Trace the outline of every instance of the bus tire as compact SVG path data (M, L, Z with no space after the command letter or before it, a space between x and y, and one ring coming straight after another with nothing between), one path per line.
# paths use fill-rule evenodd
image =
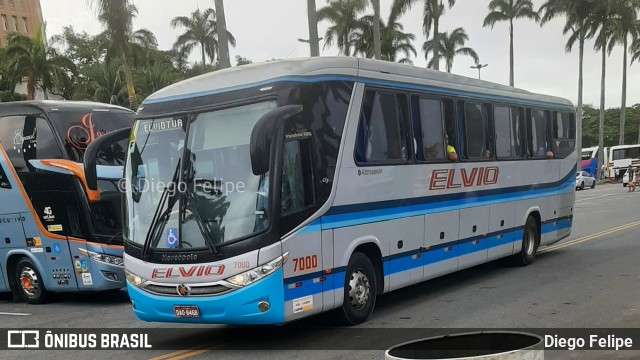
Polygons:
M22 257L17 263L15 270L15 283L17 288L17 292L19 293L23 300L30 304L42 304L46 302L48 294L43 281L41 275L34 264L26 257Z
M520 252L514 256L514 261L517 266L528 266L534 262L537 250L540 243L540 230L537 222L533 216L529 216L524 226L522 244Z
M356 325L365 322L371 315L375 306L377 291L377 284L376 273L371 261L366 255L360 252L356 252L350 258L345 275L344 290L344 296L342 309L344 319L348 325Z

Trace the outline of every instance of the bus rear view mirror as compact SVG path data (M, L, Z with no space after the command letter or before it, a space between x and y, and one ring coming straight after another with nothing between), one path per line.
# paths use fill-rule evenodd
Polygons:
M253 128L250 139L250 151L252 171L257 176L265 174L269 171L269 167L272 141L277 129L286 120L302 112L304 108L300 105L286 105L275 109L267 113L261 117Z
M98 190L97 166L98 155L105 149L117 142L128 139L131 129L132 128L124 128L109 133L94 140L86 149L84 157L84 167L85 179L88 189L96 191Z

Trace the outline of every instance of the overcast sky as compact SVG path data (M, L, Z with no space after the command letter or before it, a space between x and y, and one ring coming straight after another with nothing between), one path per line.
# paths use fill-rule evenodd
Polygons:
M237 46L231 49L232 64L236 54L257 62L273 59L309 56L309 45L297 42L297 38L308 38L306 0L226 0L225 7L228 29L236 36ZM577 104L578 60L577 44L572 54L565 53L566 37L562 35L563 19L557 19L542 28L528 20L515 21L515 85L526 90L567 98ZM476 50L482 62L490 65L481 71L483 79L508 85L509 75L509 39L507 22L499 24L492 30L481 26L488 11L487 6L490 0L458 0L453 8L447 12L441 20L441 31L451 31L458 27L464 27L471 38L467 45ZM174 16L188 15L198 8L214 7L214 0L133 0L140 12L134 23L135 28L146 28L156 33L161 49L169 49L182 30L170 28L169 23ZM91 0L41 0L43 15L47 24L47 36L59 33L65 25L73 25L77 31L85 31L92 34L100 32L102 28L88 4ZM586 44L584 102L599 107L600 101L600 82L601 56L593 51L593 41ZM619 107L621 99L622 61L622 49L616 48L607 60L606 107ZM416 34L415 46L419 56L413 60L415 66L426 67L426 62L420 50L425 39L422 29L422 5L419 3L401 19L406 31ZM635 64L628 70L628 105L640 103L640 65ZM454 63L453 73L477 78L477 71L469 68L474 63L469 57L457 57ZM383 19L388 17L391 0L381 0ZM337 48L321 48L322 55L330 56L339 54ZM329 24L319 23L319 32L321 37ZM316 0L318 9L326 4L326 0ZM198 51L193 51L192 60L199 59ZM537 9L544 0L533 0Z

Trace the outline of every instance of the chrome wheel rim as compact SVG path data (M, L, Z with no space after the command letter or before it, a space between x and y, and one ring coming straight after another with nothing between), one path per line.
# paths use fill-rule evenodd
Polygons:
M360 310L364 308L368 302L370 295L370 282L367 276L359 269L353 272L350 279L349 284L349 295L351 304L355 310Z
M35 271L29 267L24 267L20 274L20 283L23 291L30 296L34 296L38 293L39 289L39 281L37 275Z
M527 255L532 255L534 251L535 243L535 237L534 230L530 228L530 229L527 230L527 247L526 251Z

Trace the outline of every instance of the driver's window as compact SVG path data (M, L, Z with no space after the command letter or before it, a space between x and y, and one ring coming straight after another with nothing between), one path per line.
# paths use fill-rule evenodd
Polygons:
M284 157L281 199L281 214L285 215L299 211L304 208L304 184L301 160L300 145L299 141L287 141L285 145Z

